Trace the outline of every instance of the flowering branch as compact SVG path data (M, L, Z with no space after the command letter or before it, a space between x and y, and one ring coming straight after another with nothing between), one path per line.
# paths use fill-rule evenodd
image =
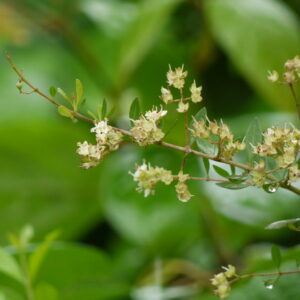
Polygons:
M285 275L300 274L300 270L285 271L281 271L265 273L252 273L241 275L237 274L234 266L228 264L228 267L221 267L225 270L217 274L211 279L211 284L216 287L214 291L217 296L219 296L221 300L226 299L229 295L231 290L231 286L236 282L242 279L257 277L265 277L276 276L275 279L266 281L265 283L266 287L271 289L280 276Z
M56 89L74 108L68 108L44 93L27 80L22 73L15 65L11 57L6 55L8 61L19 78L17 87L22 94L34 93L38 94L56 106L61 114L72 119L77 118L96 125L90 130L96 134L97 145L92 145L86 142L78 144L78 152L82 157L83 162L82 167L87 168L94 167L108 154L112 151L117 150L122 141L122 135L128 136L141 146L156 144L185 153L184 161L189 153L212 161L223 163L243 170L247 176L251 176L252 180L242 180L248 185L255 185L262 187L267 180L274 182L279 186L300 196L300 190L290 183L296 182L300 174L297 164L293 164L298 153L300 144L299 140L300 132L296 129L269 128L264 135L265 143L253 146L255 155L276 157L281 163L279 167L269 171L265 170L265 166L262 162L254 166L233 161L232 157L239 151L245 150L245 142L233 141L233 135L227 125L223 123L219 124L209 121L208 126L205 120L194 120L192 129L188 129L188 114L189 102L198 103L202 101L201 93L202 87L197 87L194 81L190 88L191 96L184 98L182 91L187 73L183 71L183 67L171 70L167 74L169 89L161 88L162 94L161 98L165 104L178 102L177 112L184 113L185 147L168 143L162 140L165 136L163 132L159 127L159 122L167 113L166 109L160 111L156 109L149 111L143 116L136 120L132 120L133 126L130 130L114 127L107 124L107 119L102 119L99 115L100 122L95 118L91 119L80 113L77 110L80 99L76 102L72 98L71 101L61 89ZM153 187L156 182L161 180L169 183L174 180L179 180L175 188L181 201L188 201L192 195L187 190L186 180L212 181L223 183L230 183L231 179L215 179L208 177L203 178L190 176L181 172L177 175L172 175L165 181L163 169L144 164L138 168L133 178L139 182L142 187L146 184L145 195L153 192ZM213 145L218 145L218 155L209 154L192 149L190 143L190 131L194 138L206 139ZM288 179L279 181L271 174L282 168L288 168ZM170 88L172 86L180 91L180 101L174 100ZM32 91L28 92L22 91L24 82ZM141 179L139 175L141 170L146 177Z

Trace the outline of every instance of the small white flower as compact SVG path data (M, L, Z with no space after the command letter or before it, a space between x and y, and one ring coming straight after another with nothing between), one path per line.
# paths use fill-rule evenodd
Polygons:
M188 111L189 105L189 103L185 103L182 101L180 101L178 105L177 111L180 113L184 113L184 112Z
M160 97L164 103L165 102L167 104L171 102L172 102L173 98L173 96L170 90L163 87L162 86L161 91L162 95Z
M173 86L178 89L182 89L184 86L185 82L184 78L185 79L187 75L187 71L183 71L183 66L175 69L175 71L172 70L170 66L170 68L167 74L167 81L169 85L169 86Z
M202 98L201 94L202 88L201 86L199 87L196 86L196 82L194 81L190 88L191 96L191 98L192 102L196 103L201 102L203 98Z
M274 82L278 81L279 77L278 72L274 70L272 71L268 71L268 77L267 77L269 81Z
M106 143L107 135L110 129L110 126L108 126L107 121L101 121L97 123L96 122L95 127L91 128L91 132L97 133L96 134L96 138L101 144L105 144Z

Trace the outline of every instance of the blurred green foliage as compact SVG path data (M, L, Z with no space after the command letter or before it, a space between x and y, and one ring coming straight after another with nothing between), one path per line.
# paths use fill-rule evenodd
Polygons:
M79 160L75 152L76 142L90 139L89 126L82 122L74 123L57 115L55 108L36 95L20 96L15 88L16 77L2 55L1 61L0 160L0 243L7 246L7 232L16 232L28 222L34 226L36 243L52 230L61 228L61 242L54 243L46 257L37 276L36 300L154 299L155 295L142 287L164 285L165 297L158 293L157 299L216 299L211 293L208 279L222 263L237 263L241 272L272 270L269 242L291 247L297 244L298 235L285 229L273 232L263 230L266 225L279 219L298 217L299 198L288 192L267 193L255 189L227 190L210 183L192 185L192 191L196 196L187 204L179 203L174 192L164 187L159 188L155 196L146 198L136 192L129 171L144 158L169 169L178 170L182 157L178 154L153 146L143 150L127 145L118 152L113 154L96 169L85 171L78 168ZM300 5L298 1L260 0L250 1L228 0L46 0L3 0L0 4L0 48L10 52L19 67L35 85L47 92L50 86L60 87L69 94L73 91L75 78L79 78L83 84L86 101L82 111L96 111L98 104L107 99L108 111L116 105L113 122L124 127L129 126L128 115L132 100L138 96L144 110L159 102L160 87L165 84L165 75L169 64L176 66L183 64L203 87L204 101L210 117L224 117L237 136L242 137L255 116L259 118L264 128L290 121L297 122L292 98L284 88L271 85L266 79L267 69L279 69L284 61L300 52ZM300 292L297 274L287 278L282 278L272 290L265 289L261 279L251 279L236 286L230 299L297 299ZM0 299L22 300L24 292L13 274L7 274L0 263ZM298 247L283 251L283 269L294 268L293 262L299 254ZM167 139L179 145L183 142L181 118ZM192 174L204 174L205 170L202 160L190 159L187 166ZM174 108L164 126L169 129L177 119ZM14 249L5 247L0 252L15 254ZM157 281L157 272L163 274L163 281ZM163 262L158 268L155 262L159 257ZM32 252L35 246L31 245L27 252Z

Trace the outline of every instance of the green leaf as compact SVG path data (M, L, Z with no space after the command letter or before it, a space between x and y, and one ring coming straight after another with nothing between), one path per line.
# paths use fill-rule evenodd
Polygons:
M49 92L52 98L54 98L56 94L57 90L56 91L56 87L52 86L49 88Z
M25 300L25 298L18 292L14 290L7 286L1 285L0 288L0 300Z
M226 178L230 177L230 174L224 169L218 166L214 165L213 166L214 170L221 176Z
M98 119L94 113L90 111L88 111L87 114L94 120L98 120ZM98 108L99 108L99 107L98 106Z
M0 248L0 272L2 272L7 275L22 283L23 285L24 279L24 278L21 270L15 259L2 248Z
M46 283L41 283L35 288L34 292L35 298L33 299L38 300L57 300L59 299L59 295L58 292L53 286Z
M207 177L209 177L210 163L209 159L203 157L203 159L202 157L203 162L206 172Z
M107 114L107 102L105 98L104 97L102 104L102 110L101 119L104 120Z
M83 94L83 87L82 82L78 79L75 80L76 86L76 105L77 107L80 102L82 98Z
M246 132L245 140L244 140L247 145L246 149L248 157L249 162L251 162L253 160L254 154L252 153L253 151L252 145L255 146L260 143L262 142L262 136L260 123L258 118L255 118L250 124Z
M138 98L135 98L132 103L130 107L129 116L130 119L135 120L139 119L141 111L139 102Z
M47 287L42 287L48 291L52 297L59 294L59 299L66 300L108 300L125 299L129 291L129 283L126 277L121 277L114 273L114 266L112 262L105 253L96 248L73 243L65 243L55 242L49 251L44 261L39 273L39 282L47 283ZM54 288L56 292L52 289Z
M110 117L111 119L111 117L114 113L116 109L116 106L113 106L107 115L108 120Z
M280 269L281 261L281 254L279 249L276 245L272 245L271 250L271 254L273 262L278 270Z
M233 176L234 174L235 176L236 170L235 166L231 165L230 166L231 173Z
M225 182L220 182L222 183L217 183L217 185L223 188L229 189L232 190L236 190L243 189L247 187L249 187L249 185L247 184L241 183Z
M298 20L296 15L284 1L270 0L253 0L249 1L231 0L219 0L209 1L204 1L204 13L210 25L210 28L215 38L244 77L262 96L262 100L266 100L270 102L279 109L289 109L294 111L294 105L289 92L285 86L277 85L268 82L267 77L267 70L282 70L283 63L288 59L293 57L299 52L300 46L300 33Z
M67 95L61 88L58 88L56 89L59 94L69 103L72 104L72 101Z
M196 121L199 121L203 119L205 120L207 115L207 112L206 107L204 107L200 109L193 117Z
M138 4L136 8L137 12L138 12L125 33L122 37L121 45L118 47L121 49L120 54L120 62L118 65L116 82L122 86L130 77L146 55L155 43L163 28L167 22L170 15L175 7L183 0L153 0L151 1L143 1L137 2Z
M190 120L189 128L192 128L192 123L193 125L194 120L199 121L203 119L206 120L207 112L206 108L204 107L202 108L193 116L191 122ZM190 134L190 138L191 144L193 144L195 140L195 138L192 134L191 132Z
M199 220L199 215L194 207L198 203L190 201L183 207L181 202L177 198L175 192L168 186L161 184L157 187L155 195L144 198L143 194L136 191L136 184L128 174L128 170L132 170L135 164L145 158L149 161L156 161L156 165L163 166L167 169L172 169L176 161L181 157L164 149L151 150L142 153L132 148L129 151L120 155L115 154L108 157L102 166L105 175L101 180L99 188L102 192L107 219L113 228L126 240L143 247L147 247L150 252L172 252L179 248L182 249L188 244L194 241L194 232L192 229ZM194 163L191 169L195 174L200 171L196 163ZM179 221L183 216L187 222L182 223ZM119 188L117 189L113 188L112 183Z
M58 231L53 231L53 232L47 235L44 242L40 244L30 256L29 259L29 271L31 279L33 282L35 280L39 269L46 255L54 240L58 237L59 233Z
M202 152L206 154L215 155L217 151L217 147L213 144L211 144L208 140L200 138L196 138L196 142L198 149Z
M229 182L236 183L241 183L245 182L245 181L247 178L247 176L241 175L234 175L227 178L231 181Z
M0 209L0 218L3 225L0 229L0 243L7 244L7 232L15 232L16 228L20 228L29 221L35 229L35 240L41 240L54 228L63 228L62 237L70 239L81 235L97 222L101 222L102 210L99 200L103 198L95 197L98 189L100 168L92 169L86 172L79 168L80 161L79 156L75 153L76 143L87 139L87 130L85 126L78 126L60 119L56 120L46 119L43 124L33 118L32 120L4 123L0 127L1 137L0 146L5 155L0 156L0 176L2 184L0 191L0 196L2 205ZM14 142L13 132L19 132L18 143ZM27 175L30 169L30 181ZM21 160L16 160L17 156Z
M24 249L26 248L29 242L30 242L34 235L34 230L32 226L30 225L25 225L21 230L20 235L20 239L19 239L21 247Z
M73 120L74 118L73 113L66 107L61 105L59 106L58 107L58 113L62 116L69 118Z

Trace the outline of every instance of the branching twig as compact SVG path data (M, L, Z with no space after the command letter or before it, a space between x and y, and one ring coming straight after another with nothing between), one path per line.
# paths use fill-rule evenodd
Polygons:
M161 141L156 144L179 151L183 152L187 154L191 153L199 157L210 159L210 160L234 166L249 172L254 168L249 165L244 164L212 155L201 152L195 150L190 148L189 141L189 134L188 130L187 117L185 118L186 147L183 147L165 142ZM36 93L58 107L62 105L51 97L47 95L28 81L24 76L21 71L17 69L11 57L7 53L6 55L7 59L10 64L12 68L18 76L20 81L22 81ZM300 189L285 182L280 183L281 187L290 191L300 196ZM69 108L69 112L75 117L83 120L90 123L95 123L95 121ZM119 128L113 127L116 130L127 136L132 136L131 132L127 130ZM271 180L276 181L277 179L268 173L267 177ZM205 181L211 181L210 179ZM204 180L202 179L196 179L199 180Z

